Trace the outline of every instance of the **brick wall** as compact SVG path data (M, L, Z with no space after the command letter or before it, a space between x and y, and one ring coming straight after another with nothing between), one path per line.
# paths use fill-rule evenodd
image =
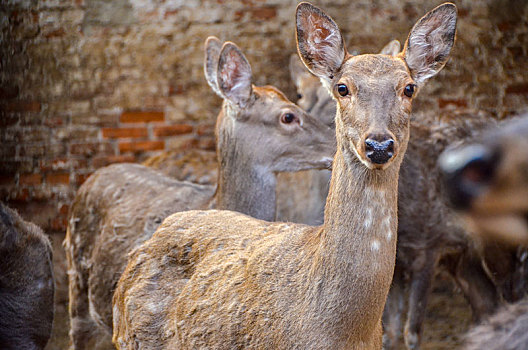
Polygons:
M289 55L295 51L293 19L296 1L262 0L205 0L201 1L165 0L4 0L0 9L0 199L20 209L23 216L36 222L49 231L63 231L70 203L76 189L96 168L117 162L134 162L166 149L213 148L213 123L221 101L206 85L202 74L203 44L206 37L213 34L224 40L232 40L242 48L252 65L256 84L274 84L293 97L293 89L286 69ZM416 116L427 110L430 116L448 109L473 108L485 109L499 118L527 109L528 101L528 4L521 0L456 1L460 17L457 43L447 68L424 89L415 106ZM375 52L393 38L404 41L410 28L419 17L441 2L416 0L400 1L335 0L314 2L329 12L342 28L350 51Z

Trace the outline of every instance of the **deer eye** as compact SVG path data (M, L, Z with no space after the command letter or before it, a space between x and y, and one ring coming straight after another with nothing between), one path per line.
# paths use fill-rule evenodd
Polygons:
M404 92L405 96L409 97L410 99L413 95L415 90L415 85L413 84L409 84L404 88Z
M290 113L286 113L281 116L281 122L285 124L289 124L293 122L296 118L294 114Z
M344 84L338 84L337 86L337 90L339 94L339 95L343 97L348 95L349 91L347 86Z
M297 99L300 99L304 96L302 94L298 93L297 95Z

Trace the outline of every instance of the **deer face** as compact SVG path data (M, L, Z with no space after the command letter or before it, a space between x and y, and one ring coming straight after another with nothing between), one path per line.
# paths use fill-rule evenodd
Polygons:
M485 239L501 240L514 245L528 244L528 117L510 122L499 130L493 131L483 137L481 142L444 152L438 161L444 173L449 196L453 205L464 214L470 230Z
M218 48L219 44L209 39L206 43L206 56L219 50L216 69L210 68L210 62L214 62L214 58L206 57L205 69L206 77L212 87L225 100L223 111L217 122L217 135L220 152L235 153L237 158L244 158L247 164L274 172L287 171L296 171L317 168L330 168L335 149L335 138L333 130L305 112L299 107L288 100L282 92L272 86L256 87L251 84L252 77L250 65L238 47L232 43L227 42L218 50L212 49L212 45Z
M296 16L298 52L303 62L312 73L318 76L337 102L336 129L337 138L341 146L369 169L385 169L405 151L409 136L409 120L412 107L412 99L427 79L433 76L443 68L453 44L456 28L456 7L452 4L444 4L434 9L417 22L411 31L405 45L404 51L396 56L385 54L352 56L346 51L343 39L336 23L321 10L307 3L298 4Z

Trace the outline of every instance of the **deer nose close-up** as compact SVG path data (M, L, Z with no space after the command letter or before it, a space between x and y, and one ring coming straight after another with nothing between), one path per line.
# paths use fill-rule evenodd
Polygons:
M365 141L365 149L366 155L373 163L378 164L385 164L393 157L394 153L394 140L388 136L380 135L382 136L375 135L373 136L369 136Z

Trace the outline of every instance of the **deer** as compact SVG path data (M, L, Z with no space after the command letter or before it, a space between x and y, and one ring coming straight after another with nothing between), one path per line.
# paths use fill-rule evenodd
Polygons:
M213 91L225 100L218 116L216 128L217 152L219 167L217 187L174 180L150 168L136 164L118 164L99 169L79 188L72 205L65 242L68 262L71 329L71 340L76 350L110 345L112 322L112 294L119 277L126 264L126 254L149 238L165 218L174 212L203 208L218 208L239 211L263 220L273 220L275 216L275 172L330 167L335 148L332 130L288 100L280 90L270 86L259 87L252 85L251 67L240 49L232 42L221 43L215 36L206 39L204 68L206 79Z
M438 73L446 63L455 39L457 16L456 5L447 2L430 11L413 26L402 52L396 56L373 54L351 56L346 50L343 38L335 21L320 9L303 1L296 8L296 33L298 53L308 69L322 80L337 102L335 121L337 146L323 224L319 226L264 221L231 211L213 210L180 212L167 217L152 237L130 254L128 264L119 281L113 299L114 343L118 349L264 348L283 349L382 349L382 315L392 279L396 255L398 176L409 138L412 100L427 80Z
M52 249L49 239L37 225L23 220L15 210L0 202L0 345L1 349L44 349L51 335L54 312L54 282L52 264Z
M520 293L525 297L516 303L507 305L481 324L469 331L465 338L464 349L470 350L486 348L492 350L506 349L519 350L528 348L528 299L526 295L526 285L527 276L525 247L528 243L528 178L527 174L528 164L528 113L511 120L507 120L498 127L489 130L472 143L446 150L441 156L438 162L443 174L449 200L466 224L473 239L481 245L490 242L497 242L518 248L523 256L524 265L519 277L521 288Z
M444 114L434 122L427 125L419 121L411 121L411 135L400 173L399 182L398 241L395 274L384 317L385 349L399 349L402 335L407 349L418 349L421 342L428 298L435 272L439 267L450 274L461 289L472 307L474 319L478 321L495 310L500 299L495 285L508 284L509 280L493 281L482 264L482 256L466 238L466 232L445 200L444 189L440 181L441 175L436 162L440 153L449 145L464 142L478 135L479 131L494 124L493 118L481 111L458 111ZM335 114L336 104L319 79L308 71L296 56L290 58L290 72L298 94L298 105L327 123ZM511 254L505 249L493 246L488 250L495 255L502 253L500 271L506 271L512 267ZM400 42L394 39L384 47L380 53L395 56L400 52ZM507 276L506 272L498 275ZM291 177L299 176L298 172Z

